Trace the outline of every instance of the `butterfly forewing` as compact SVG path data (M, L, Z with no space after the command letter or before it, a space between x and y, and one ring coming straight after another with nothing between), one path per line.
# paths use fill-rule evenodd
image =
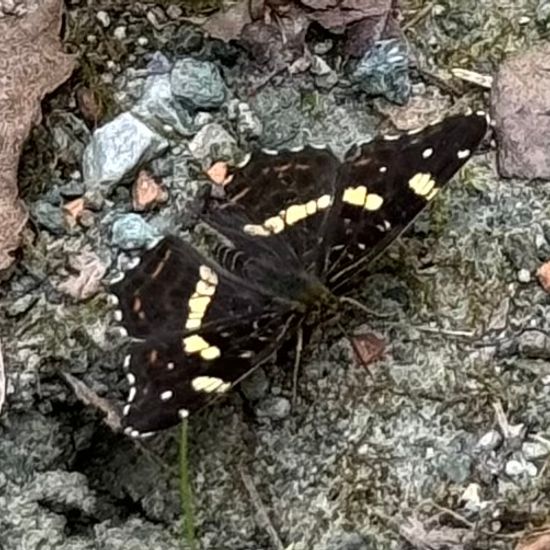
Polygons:
M315 257L321 235L325 232L326 220L335 196L339 161L331 152L325 149L317 149L309 146L297 151L287 151L267 153L261 150L253 154L248 164L235 172L226 187L227 200L234 205L238 205L240 214L247 219L238 230L252 236L262 238L271 246L278 238L283 238L287 246L291 247L301 264L307 268L315 262ZM223 208L231 208L227 203Z
M365 145L352 148L347 154L341 167L339 183L339 198L329 223L327 272L326 280L329 287L338 290L343 280L357 273L358 268L367 264L390 244L414 219L470 157L488 130L485 114L480 114L451 117L418 133L404 135L395 140L379 139Z

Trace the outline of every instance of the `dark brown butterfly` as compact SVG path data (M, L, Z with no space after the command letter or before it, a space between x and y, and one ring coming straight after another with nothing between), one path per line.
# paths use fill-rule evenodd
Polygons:
M116 313L128 335L135 339L125 363L130 391L124 414L125 432L134 437L168 427L230 388L254 368L269 359L285 340L303 323L325 318L339 306L339 297L354 283L359 283L367 265L399 235L473 153L487 132L487 116L483 113L450 117L421 131L394 138L388 137L352 147L341 163L329 150L306 147L300 150L258 152L233 174L223 201L210 201L203 218L222 238L211 259L205 257L187 243L173 236L164 238L157 246L143 255L141 262L112 287L120 311Z

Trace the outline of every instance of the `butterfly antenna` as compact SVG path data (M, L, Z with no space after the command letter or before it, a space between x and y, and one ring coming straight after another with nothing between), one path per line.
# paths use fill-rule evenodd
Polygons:
M383 319L387 319L394 316L391 314L386 314L375 311L369 308L356 299L347 296L343 296L338 298L341 303L348 304L361 311L367 314L367 315Z

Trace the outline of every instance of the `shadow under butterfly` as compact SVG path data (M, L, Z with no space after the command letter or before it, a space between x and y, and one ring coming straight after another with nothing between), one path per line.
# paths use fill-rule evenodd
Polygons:
M342 163L328 150L310 146L297 150L255 152L247 164L236 169L225 189L226 199L209 201L203 220L224 238L209 259L183 240L170 235L143 255L138 265L112 286L118 321L133 341L124 362L130 389L123 413L124 432L135 438L171 426L225 392L263 362L271 358L284 341L304 325L326 321L340 306L340 297L360 280L370 262L395 240L469 158L485 136L489 119L483 112L449 117L420 131L399 136L388 136L349 149Z

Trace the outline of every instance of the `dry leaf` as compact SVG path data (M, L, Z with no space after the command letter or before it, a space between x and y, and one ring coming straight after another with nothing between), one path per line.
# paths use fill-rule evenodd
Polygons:
M364 334L354 335L352 339L352 344L358 359L362 365L367 366L381 357L385 349L385 343L383 339L379 338L374 333L366 333Z
M6 269L13 261L12 252L20 245L20 234L27 220L27 211L18 197L17 168L23 144L33 126L40 121L40 100L68 78L74 66L73 58L62 52L59 37L63 4L61 0L28 1L26 14L22 16L6 16L0 19L0 121L0 208L0 270Z
M520 541L516 547L516 550L550 550L550 533L547 531L536 534L530 535L524 539Z
M86 121L94 126L96 126L103 115L103 107L96 92L86 87L81 87L76 92L76 99L78 106L80 112Z
M167 192L155 181L154 177L145 170L141 170L132 188L132 195L133 207L135 211L143 211L156 204L164 202L167 200Z
M77 222L84 209L85 203L84 198L78 198L66 203L63 207L65 220L68 226L72 228L76 226Z
M542 287L546 292L550 292L550 262L546 262L540 266L536 273L538 280Z
M206 172L207 175L212 182L218 185L223 186L227 185L233 179L233 175L228 175L229 169L228 164L223 161L218 161L213 164Z
M65 281L58 285L58 290L67 294L78 300L84 300L89 298L97 293L101 287L101 282L107 270L106 266L103 264L96 254L89 250L84 250L79 254L69 258L69 264L72 269L78 272L78 274L69 276Z

